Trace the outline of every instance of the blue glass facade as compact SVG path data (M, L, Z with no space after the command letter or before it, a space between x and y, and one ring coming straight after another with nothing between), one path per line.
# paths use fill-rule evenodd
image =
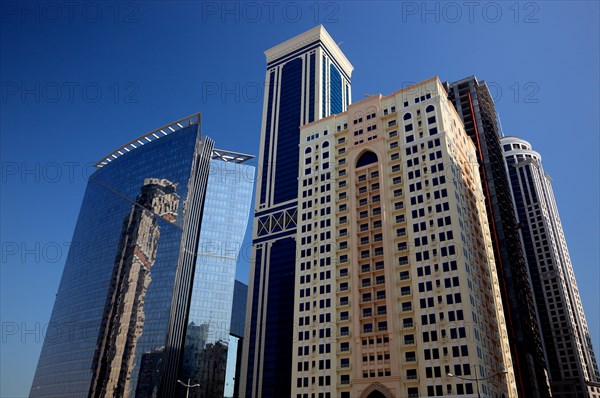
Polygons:
M279 111L279 124L277 134L277 152L275 166L275 184L277 188L274 192L274 203L280 203L297 198L297 180L298 158L299 131L301 116L302 76L302 58L297 58L283 65L281 80L281 89Z
M342 112L344 108L343 105L343 98L342 94L343 90L342 83L342 79L340 73L336 67L332 64L330 67L330 114L337 114Z
M266 328L263 365L263 373L271 382L263 384L262 396L269 397L289 396L291 387L292 350L291 350L294 328L290 329L294 321L293 305L294 301L295 268L296 240L290 237L275 241L272 245L270 260L272 265L269 269L269 280L277 282L270 284L269 297L267 304L267 314L269 314L269 327Z
M238 356L236 347L232 352L228 350L235 282L236 267L247 224L254 181L254 167L241 164L211 160L209 177L203 212L197 261L194 276L182 365L179 378L201 386L190 390L189 397L222 397L224 392L227 360L228 355ZM186 389L181 386L178 390L178 396L185 396Z
M190 303L201 285L193 277L195 269L204 270L212 253L203 252L196 258L197 252L207 240L240 241L245 229L251 195L252 173L245 174L248 182L232 183L232 174L219 181L212 165L213 141L200 135L200 116L174 122L174 132L158 130L126 147L107 158L89 179L37 368L30 392L30 397L125 397L174 396L177 377L183 357L184 340ZM211 280L212 287L223 296L210 296L215 308L224 308L229 294L229 312L233 293ZM232 259L238 255L226 244L226 253L215 278L229 279ZM228 213L225 225L214 229L209 223L224 210ZM235 193L234 203L219 197L230 182L229 191ZM203 204L205 214L202 226L206 231L200 238ZM207 185L215 192L206 195Z

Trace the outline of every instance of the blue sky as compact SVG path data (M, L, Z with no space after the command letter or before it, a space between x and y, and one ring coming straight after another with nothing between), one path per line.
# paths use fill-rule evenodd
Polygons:
M434 76L451 82L473 74L490 83L505 134L522 136L542 154L544 167L551 177L596 352L600 351L599 190L599 2L480 2L470 6L464 2L226 2L50 2L0 2L0 46L1 261L0 270L2 339L0 349L0 397L22 397L28 394L83 195L87 177L92 171L92 164L117 147L146 132L187 115L202 111L204 133L213 137L220 148L258 155L265 62L263 51L322 22L356 68L352 76L353 102L367 94L388 94L408 84ZM248 281L248 258L242 258L237 278Z

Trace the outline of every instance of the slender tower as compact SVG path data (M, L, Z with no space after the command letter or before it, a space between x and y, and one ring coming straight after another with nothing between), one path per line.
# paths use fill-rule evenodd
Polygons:
M595 398L600 396L600 376L572 266L551 184L551 178L543 171L540 154L533 150L528 142L516 137L505 137L501 140L515 208L520 228L537 305L539 326L542 331L546 358L548 363L553 397L586 397Z
M345 111L350 101L350 77L353 67L322 25L318 26L266 51L267 64L266 83L261 134L258 179L253 230L253 261L250 271L246 329L243 353L242 381L239 394L244 397L282 397L290 395L291 389L294 296L298 190L297 185L297 171L299 166L298 147L300 140L300 126L333 114Z

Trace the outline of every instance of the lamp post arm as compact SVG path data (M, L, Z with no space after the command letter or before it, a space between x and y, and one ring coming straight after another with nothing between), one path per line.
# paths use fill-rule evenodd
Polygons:
M504 374L509 373L505 371L503 372L499 372L487 377L483 377L470 378L459 376L454 374L451 376L449 377L455 377L463 380L470 381L481 381L490 379L498 376Z
M502 371L494 374L490 376L481 378L477 376L477 371L475 374L475 378L469 378L463 377L449 373L446 376L460 378L458 379L469 381L474 381L476 384L477 395L479 398L481 397L479 389L479 382L485 380L491 379L496 377L500 375L503 375L509 373L506 371Z

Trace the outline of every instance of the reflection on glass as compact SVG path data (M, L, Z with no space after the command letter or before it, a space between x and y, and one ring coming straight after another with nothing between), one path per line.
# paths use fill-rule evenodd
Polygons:
M246 225L252 191L253 172L223 169L227 176L213 169L214 144L211 139L200 135L199 114L147 134L113 156L90 176L62 276L50 322L52 332L46 335L30 394L31 398L44 397L176 397L183 392L176 381L194 373L191 379L220 381L221 360L226 350L236 258ZM249 157L220 151L221 159L240 161ZM215 190L207 195L208 184Z
M229 336L228 353L226 375L223 397L228 398L232 398L238 395L235 395L235 387L236 379L240 376L236 375L236 371L238 368L238 358L240 354L239 349L241 348L240 343L240 339L232 334Z
M223 389L225 381L225 371L227 363L227 343L220 340L213 343L207 343L209 324L206 323L198 326L192 322L188 327L185 349L183 370L182 373L184 380L194 381L192 384L199 384L199 387L190 389L188 397L197 398L207 398L212 397L219 398L223 398Z
M96 170L89 178L50 321L53 333L45 338L30 394L31 398L44 397L79 398L90 396L149 397L159 394L164 385L177 383L172 370L178 366L179 358L171 358L168 353L179 346L167 344L169 336L184 330L188 320L181 314L189 300L189 289L182 293L185 277L178 274L179 268L187 272L195 265L189 255L189 242L199 238L200 221L190 209L198 209L202 205L213 144L209 138L200 136L199 121L197 116L195 121L179 120L168 133L142 145L135 141L135 146ZM172 371L167 379L165 371Z
M200 386L189 390L189 396L197 398L223 398L225 393L228 356L237 357L237 348L228 350L236 267L246 227L252 192L254 168L243 164L225 162L215 158L211 162L203 215L188 321L183 363L178 378ZM186 397L187 390L181 386L177 391L179 397Z
M139 375L136 392L136 397L152 398L156 398L158 393L158 386L160 382L160 372L163 361L164 353L164 346L154 350L143 354L141 359Z
M146 178L137 198L123 224L118 252L115 262L105 306L104 315L93 365L94 374L89 397L129 397L130 383L134 365L136 346L144 327L144 303L147 289L151 281L151 268L155 262L160 231L156 216L160 217L169 222L176 221L179 198L176 192L176 185L165 179Z

